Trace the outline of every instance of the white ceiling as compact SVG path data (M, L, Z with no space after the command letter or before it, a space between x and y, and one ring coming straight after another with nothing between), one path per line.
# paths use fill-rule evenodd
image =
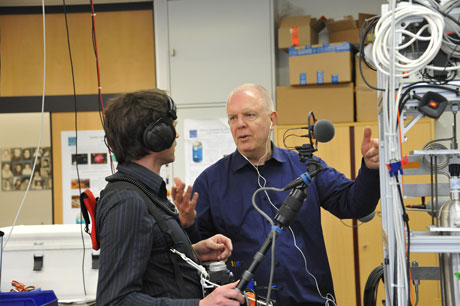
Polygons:
M0 6L42 6L42 1L40 0L0 0ZM154 0L94 0L93 3L95 4L116 3L139 2L151 2ZM65 0L66 5L90 4L90 0ZM46 5L63 5L63 0L44 0Z

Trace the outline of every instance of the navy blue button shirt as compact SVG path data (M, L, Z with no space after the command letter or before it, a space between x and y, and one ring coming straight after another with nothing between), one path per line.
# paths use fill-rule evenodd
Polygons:
M178 263L183 274L187 299L182 298L175 278L174 267L171 261L169 247L164 235L155 219L149 212L144 199L135 188L128 183L126 187L105 192L98 203L96 217L97 232L100 245L100 266L96 301L98 306L113 305L159 305L198 306L202 293L201 287L197 271L178 257ZM173 204L167 201L165 183L159 175L135 163L118 164L117 173L111 177L121 175L126 176L141 183L153 194L157 195L165 206L174 208ZM160 209L166 225L171 232L176 248L190 258L195 258L189 239L176 218Z
M233 244L233 252L227 264L237 278L248 268L256 252L262 245L271 229L271 225L252 206L251 199L254 192L262 185L281 188L306 171L306 165L300 161L297 152L278 148L273 145L272 157L258 169L263 179L258 177L256 169L237 151L223 158L205 170L194 182L193 189L200 195L196 206L197 216L195 224L186 230L193 241L220 233L230 238ZM380 195L378 171L368 169L363 162L356 181L350 180L318 158L313 157L321 163L324 169L307 188L307 199L291 225L297 245L305 255L309 271L316 277L323 297L328 293L334 294L333 284L325 246L321 224L321 206L339 218L358 218L368 215L375 209ZM295 247L293 238L289 230L285 228L276 240L274 283L276 287L271 298L278 299L279 305L324 305L325 300L319 295L312 277L307 274L302 256ZM256 272L254 278L258 286L267 286L269 278L271 256L269 251L267 256ZM269 202L264 192L258 192L256 199L257 205L273 219L277 211ZM290 191L280 192L268 191L269 199L278 209Z

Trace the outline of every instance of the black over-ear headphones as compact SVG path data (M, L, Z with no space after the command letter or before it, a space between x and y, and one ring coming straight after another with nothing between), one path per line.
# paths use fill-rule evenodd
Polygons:
M171 97L168 96L168 118L160 118L154 122L150 123L145 130L143 136L144 146L149 150L156 152L160 152L171 147L175 140L176 136L176 131L172 121L177 119L176 108L175 104Z

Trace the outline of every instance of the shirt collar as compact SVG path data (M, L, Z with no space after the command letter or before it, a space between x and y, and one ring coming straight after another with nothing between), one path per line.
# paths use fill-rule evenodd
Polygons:
M232 171L237 171L249 164L249 163L238 150L237 148L234 153L232 155L233 157L231 163L231 167ZM287 157L282 154L282 150L276 146L271 142L272 151L272 155L271 156L265 163L269 163L274 162L282 163L286 162L286 158Z
M165 199L167 193L166 189L166 185L161 176L150 170L136 163L127 162L125 163L119 163L117 167L118 172L129 175L129 176L133 177L141 182L150 189L156 194Z

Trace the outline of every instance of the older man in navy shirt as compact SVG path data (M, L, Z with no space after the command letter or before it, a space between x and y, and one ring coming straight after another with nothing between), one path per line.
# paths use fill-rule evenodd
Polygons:
M278 119L270 95L263 87L253 84L243 84L232 91L227 101L227 112L229 125L237 148L235 152L223 158L203 171L193 184L193 197L191 187L185 190L185 184L176 178L176 185L173 189L173 197L179 209L181 222L194 241L220 233L229 237L233 241L234 250L230 259L231 264L230 268L237 277L251 264L253 257L271 230L271 225L252 207L251 198L255 190L263 186L282 187L306 171L306 164L301 162L296 152L276 147L270 140L270 132ZM375 208L379 199L379 155L378 140L372 139L370 128L365 128L361 149L363 160L357 180L350 180L319 158L314 157L324 168L307 188L308 198L290 226L291 230L282 231L276 241L275 266L273 285L273 296L281 306L298 305L333 305L334 289L321 224L321 206L339 218L359 218L370 214ZM273 219L289 192L284 192L259 192L256 198L259 207ZM270 266L270 253L266 259L257 269L254 278L259 288L269 284ZM258 289L258 294L264 295L266 291Z

